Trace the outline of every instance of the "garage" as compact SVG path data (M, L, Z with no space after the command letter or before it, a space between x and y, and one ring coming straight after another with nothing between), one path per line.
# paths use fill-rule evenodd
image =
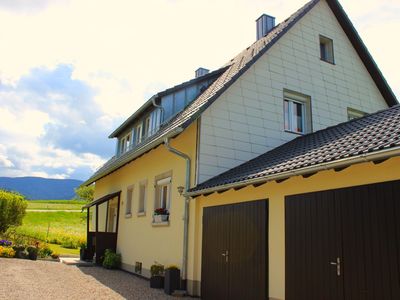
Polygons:
M242 299L267 299L268 277L267 273L268 267L268 203L266 199L235 204L207 207L203 211L203 238L202 242L201 291L202 299Z
M378 299L393 300L400 299L400 181L391 181L387 182L289 196L285 197L285 250L286 254L285 265L285 292L287 300L316 299L339 300Z

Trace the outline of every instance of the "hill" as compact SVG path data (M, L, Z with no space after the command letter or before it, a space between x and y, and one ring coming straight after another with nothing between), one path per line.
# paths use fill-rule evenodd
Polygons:
M16 191L26 196L27 199L34 200L40 199L45 200L52 199L56 200L61 199L71 199L75 196L74 189L78 187L83 181L71 179L51 179L36 177L18 177L14 178L8 177L0 177L0 188L8 190Z

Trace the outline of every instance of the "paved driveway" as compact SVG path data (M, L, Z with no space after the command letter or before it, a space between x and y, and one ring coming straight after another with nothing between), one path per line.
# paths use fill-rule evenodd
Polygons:
M122 271L113 270L109 270L99 267L84 267L68 266L57 262L35 261L15 259L0 258L0 299L108 299L177 299L173 297L165 295L163 291L149 288L149 282L138 277Z

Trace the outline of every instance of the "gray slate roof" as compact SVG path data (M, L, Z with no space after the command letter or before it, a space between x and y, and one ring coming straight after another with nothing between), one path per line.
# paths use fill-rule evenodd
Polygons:
M299 137L255 158L206 181L189 191L190 193L235 183L239 186L241 182L259 178L261 179L271 175L277 175L289 171L297 170L308 167L315 166L328 162L332 162L365 154L377 152L392 148L400 147L400 105L396 105L388 109L357 119L352 120L341 124Z
M255 42L232 59L224 66L226 69L211 85L180 113L166 123L162 125L159 131L145 140L140 144L120 157L113 157L98 170L85 182L81 185L88 185L118 169L141 155L149 147L153 148L162 143L165 136L180 128L185 129L194 121L229 87L265 53L299 20L319 2L319 0L312 0L306 4L284 21L275 26L266 36L260 39ZM352 42L385 99L390 106L396 104L397 100L357 33L337 0L326 0Z

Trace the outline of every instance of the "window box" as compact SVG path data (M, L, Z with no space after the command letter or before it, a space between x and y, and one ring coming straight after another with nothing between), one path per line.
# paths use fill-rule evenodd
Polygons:
M169 217L169 215L167 214L160 214L158 215L154 215L154 222L157 223L164 222L168 221Z

